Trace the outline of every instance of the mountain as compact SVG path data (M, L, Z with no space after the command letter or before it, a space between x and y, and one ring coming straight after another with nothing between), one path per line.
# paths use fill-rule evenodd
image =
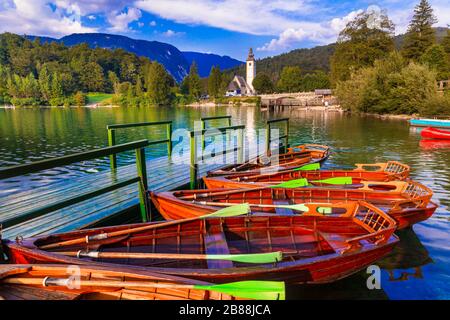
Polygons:
M436 27L435 29L434 27L436 34L436 39L439 44L447 34L447 32L448 28L442 27ZM397 49L399 49L401 48L404 41L405 37L406 34L400 34L402 35L397 35L394 39L395 44Z
M194 60L198 66L199 75L202 77L208 77L212 66L219 66L221 71L235 67L244 64L244 62L234 59L228 56L222 56L214 54L191 52L186 51L182 52L190 66Z
M72 46L83 43L87 43L92 48L99 47L109 49L122 49L140 56L148 57L151 60L155 60L164 65L167 71L179 82L189 73L189 64L182 52L175 47L169 44L156 41L138 40L129 38L124 36L100 33L84 33L82 34L73 34L57 39L45 37L27 36L28 39L32 40L37 37L43 42L56 42L63 43L68 46Z

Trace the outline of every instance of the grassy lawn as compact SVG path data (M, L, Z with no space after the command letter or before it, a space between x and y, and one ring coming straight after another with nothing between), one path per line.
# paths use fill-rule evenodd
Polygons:
M88 93L87 95L88 103L91 104L95 104L104 102L104 101L112 98L113 94L105 93Z

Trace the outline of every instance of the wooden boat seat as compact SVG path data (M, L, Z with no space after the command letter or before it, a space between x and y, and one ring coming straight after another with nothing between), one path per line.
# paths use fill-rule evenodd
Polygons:
M282 208L275 208L276 213L280 215L294 215L296 214L292 209ZM282 200L273 200L273 204L276 205L289 205L293 204L289 201L291 200L284 199Z
M320 232L319 234L330 246L336 253L340 253L344 250L348 248L345 241L349 239L349 238L336 234L335 234Z
M204 241L205 245L205 250L206 254L230 254L230 252L225 236L224 232L211 232L208 227L206 222L206 232ZM212 269L219 268L232 268L233 266L232 261L218 260L207 260L208 268Z

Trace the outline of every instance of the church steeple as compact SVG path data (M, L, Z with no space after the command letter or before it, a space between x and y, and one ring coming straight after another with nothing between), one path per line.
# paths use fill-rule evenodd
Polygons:
M249 51L247 59L247 61L254 61L254 56L252 48L250 48Z
M252 48L250 48L249 51L248 57L246 61L246 81L251 90L251 93L254 94L254 89L252 83L256 75L256 68L254 56Z

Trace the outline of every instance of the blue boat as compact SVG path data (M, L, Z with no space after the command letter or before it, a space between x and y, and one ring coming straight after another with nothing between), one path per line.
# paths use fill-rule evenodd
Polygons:
M425 127L446 128L450 128L450 120L429 119L428 119L411 119L410 121L410 125L414 126Z

